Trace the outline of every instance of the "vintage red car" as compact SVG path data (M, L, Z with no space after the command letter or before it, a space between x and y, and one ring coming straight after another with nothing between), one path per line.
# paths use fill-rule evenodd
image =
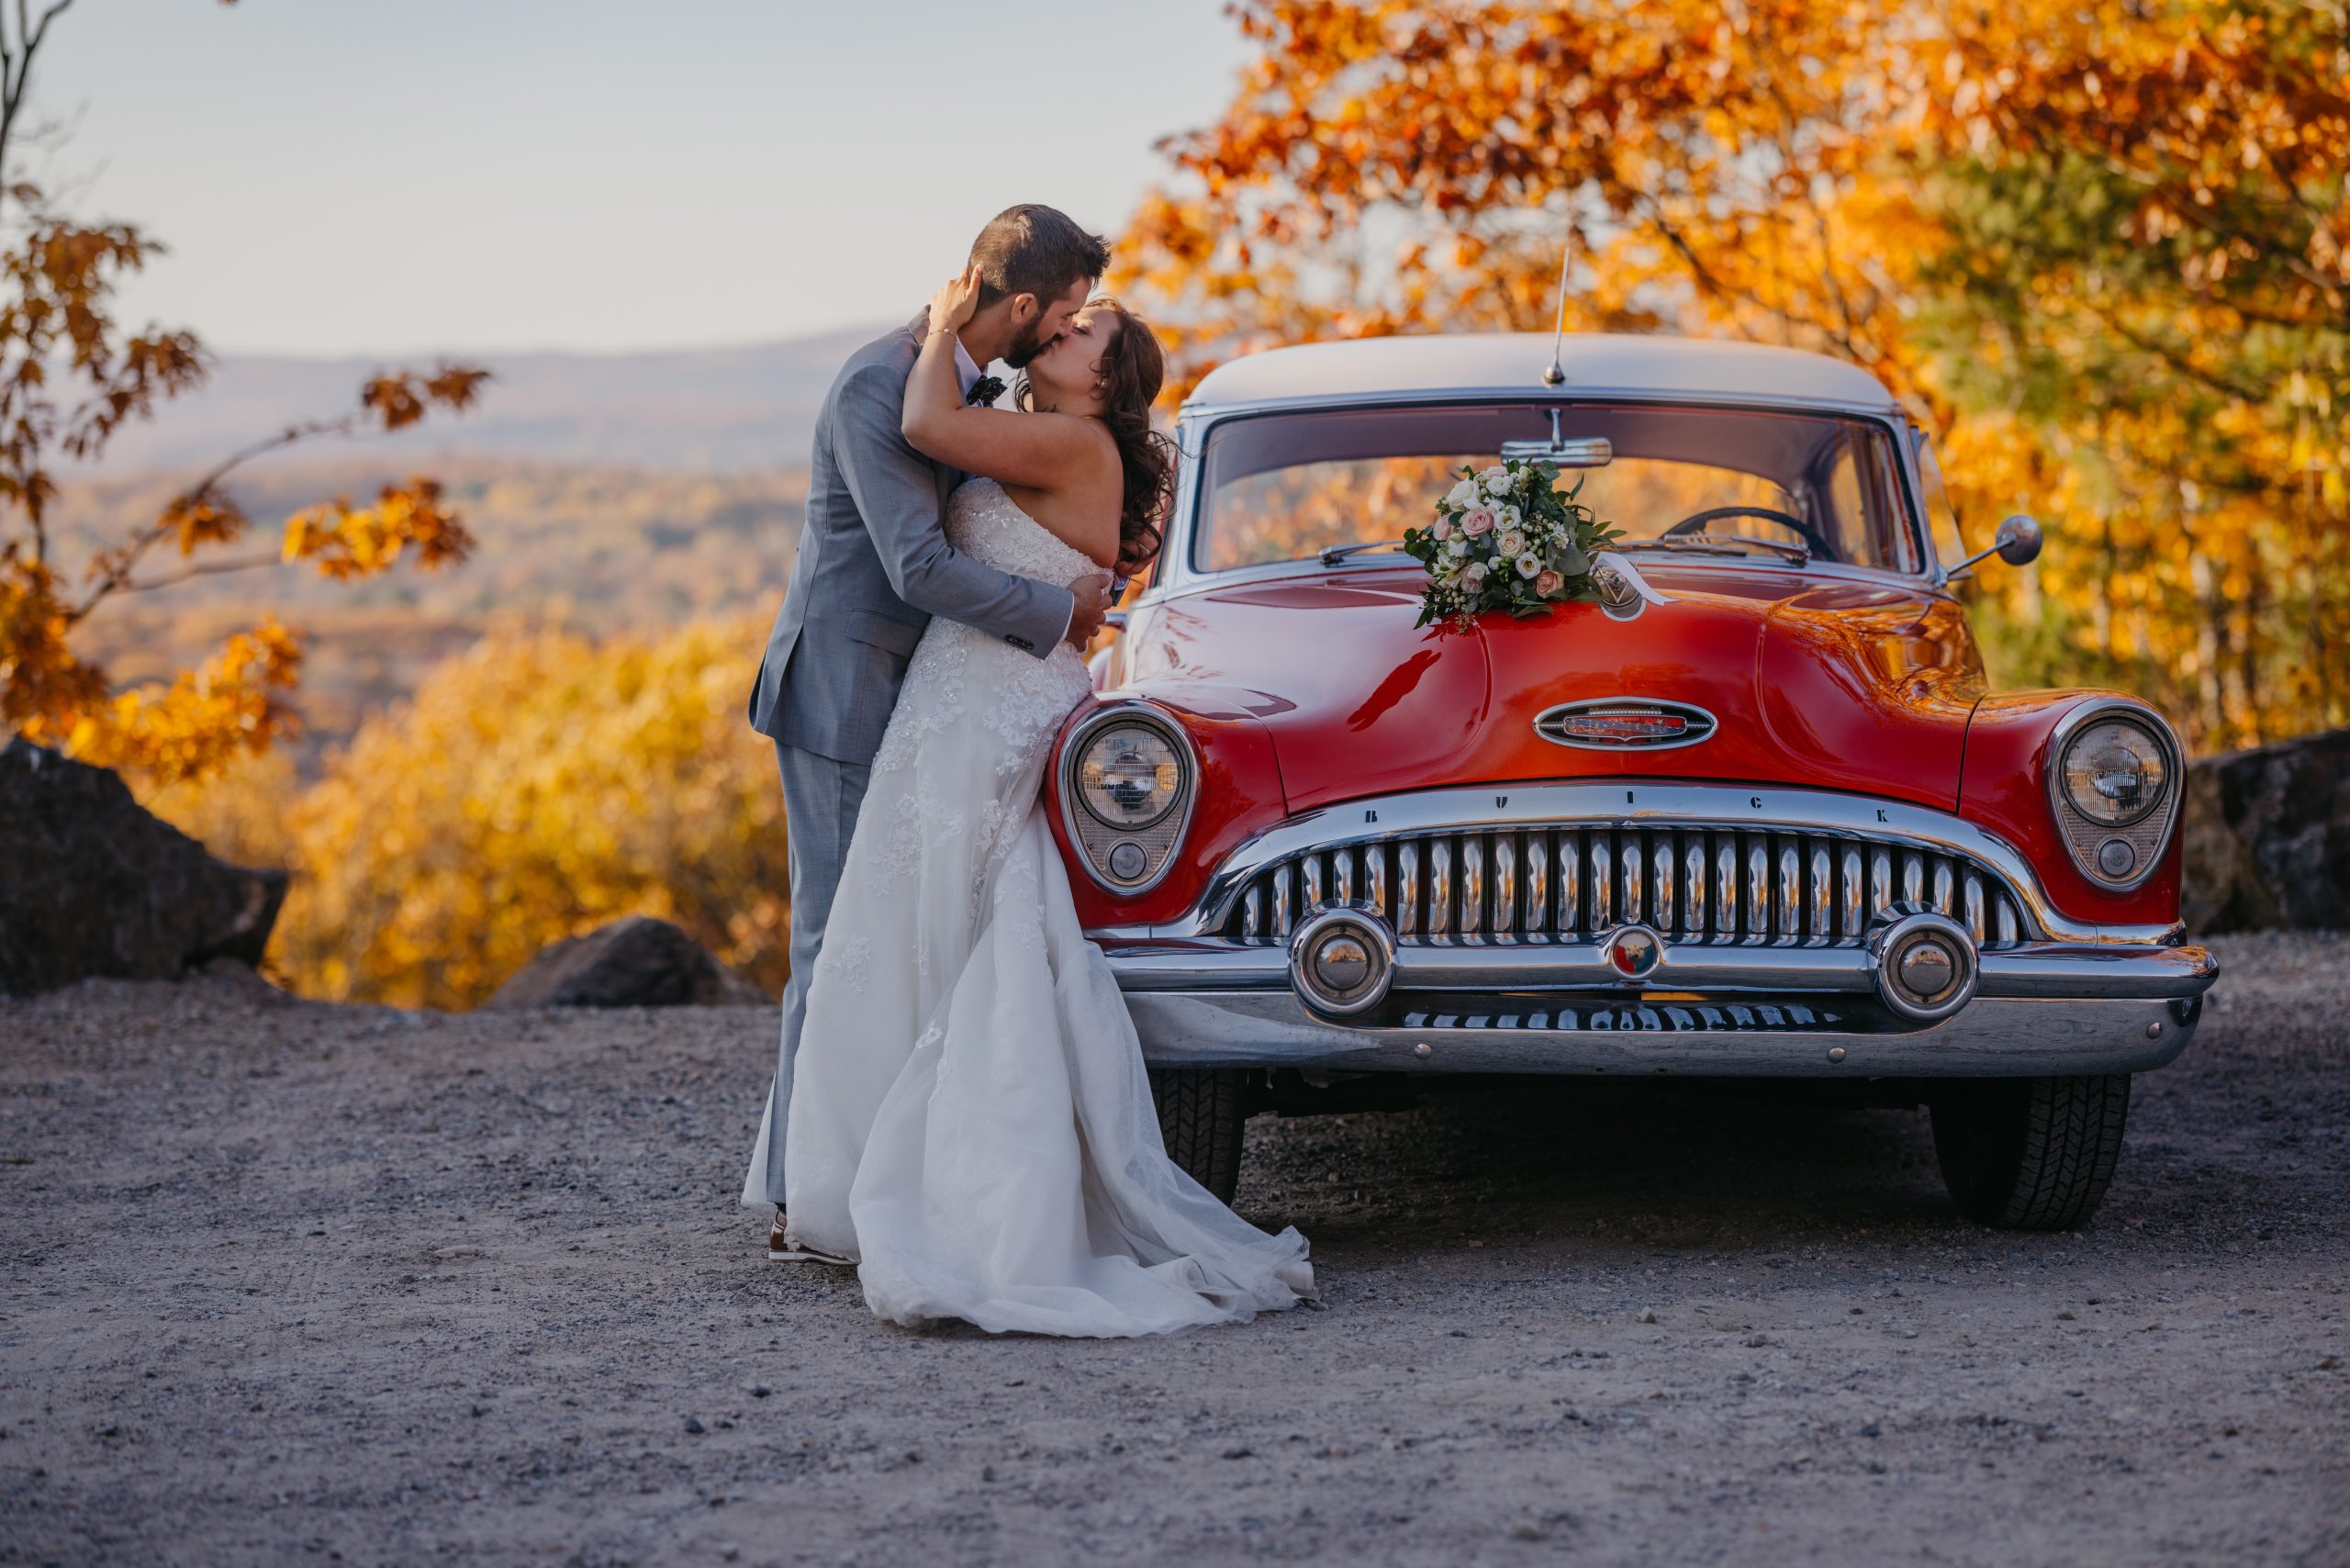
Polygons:
M1181 483L1161 556L1059 740L1047 791L1083 919L1115 967L1152 1067L1171 1154L1228 1197L1248 1114L1363 1105L1425 1074L1651 1074L1859 1081L1894 1103L1929 1104L1942 1170L1963 1213L1995 1226L2046 1229L2080 1224L2101 1199L2121 1142L2132 1074L2167 1063L2188 1044L2218 966L2178 925L2182 748L2165 719L2133 697L2099 691L1992 692L1953 581L1966 570L1929 442L1879 381L1846 363L1783 349L1652 337L1569 337L1554 386L1549 337L1411 337L1288 348L1237 360L1209 375L1181 411ZM1416 627L1425 570L1396 545L1459 472L1509 454L1556 461L1624 540L1607 602ZM2037 525L2011 518L1995 548L2012 564L2037 554Z

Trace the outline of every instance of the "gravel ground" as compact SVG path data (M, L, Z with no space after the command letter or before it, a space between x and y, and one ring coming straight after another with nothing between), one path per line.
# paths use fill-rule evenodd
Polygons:
M446 1016L293 1002L231 975L175 986L103 983L0 1008L0 1170L7 1210L0 1369L0 1562L1047 1562L1280 1560L1416 1562L2349 1562L2350 938L2262 937L2224 943L2230 971L2188 1055L2140 1082L2125 1163L2098 1220L2069 1237L1996 1235L1957 1220L1942 1192L1922 1114L1683 1095L1612 1083L1445 1096L1407 1113L1253 1124L1240 1206L1314 1238L1323 1307L1158 1341L1063 1342L878 1325L845 1273L762 1260L762 1221L733 1202L766 1080L773 1015L765 1009Z

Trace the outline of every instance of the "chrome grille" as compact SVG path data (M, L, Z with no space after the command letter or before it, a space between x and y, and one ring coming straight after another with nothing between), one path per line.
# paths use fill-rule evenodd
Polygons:
M1958 919L1987 947L2020 941L2028 927L2011 890L1995 874L1968 857L1846 834L1725 827L1579 823L1546 827L1450 831L1404 835L1296 854L1251 877L1238 895L1225 934L1242 940L1281 943L1314 906L1333 895L1368 902L1393 923L1402 943L1590 941L1618 924L1644 922L1677 940L1857 946L1871 921L1897 901L1925 904Z

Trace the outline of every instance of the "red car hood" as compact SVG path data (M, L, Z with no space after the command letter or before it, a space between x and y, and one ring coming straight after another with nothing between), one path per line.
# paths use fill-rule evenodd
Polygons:
M1595 605L1571 605L1528 622L1490 615L1466 633L1416 626L1421 578L1416 568L1355 569L1181 596L1136 617L1126 653L1125 682L1145 694L1157 682L1220 687L1270 731L1290 812L1354 797L1447 785L1614 777L1715 780L1841 790L1956 810L1966 720L1983 685L1980 660L1955 604L1927 592L1761 566L1684 566L1643 560L1648 579L1672 599L1627 622L1610 620ZM1535 717L1559 702L1620 697L1667 699L1706 709L1719 723L1710 739L1673 750L1616 752L1564 748L1536 734Z

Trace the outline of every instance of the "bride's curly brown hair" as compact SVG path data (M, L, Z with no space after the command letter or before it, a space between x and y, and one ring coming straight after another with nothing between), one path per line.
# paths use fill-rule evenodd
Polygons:
M1098 363L1098 374L1107 382L1101 416L1118 449L1125 475L1117 570L1121 576L1136 576L1157 556L1162 539L1161 526L1172 505L1177 454L1173 442L1151 426L1151 410L1165 382L1165 356L1159 342L1146 321L1118 300L1107 296L1088 300L1085 309L1112 311L1120 319L1120 329ZM1031 407L1031 386L1024 374L1014 388L1015 404L1024 410Z

